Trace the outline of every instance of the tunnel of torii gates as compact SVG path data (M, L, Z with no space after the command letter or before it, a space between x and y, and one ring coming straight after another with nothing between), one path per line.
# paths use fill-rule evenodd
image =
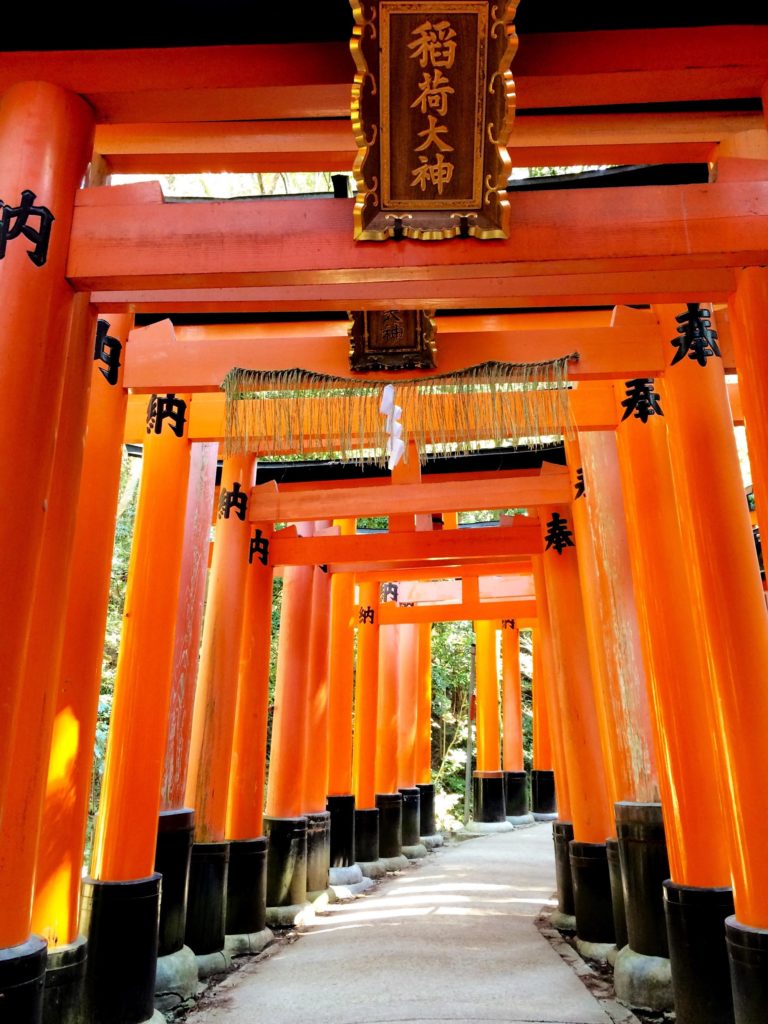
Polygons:
M530 814L553 815L560 922L596 956L616 946L615 982L622 999L675 1007L682 1024L754 1024L768 1020L768 637L766 607L732 424L746 422L759 524L768 514L768 135L761 111L727 103L767 95L768 32L760 25L522 35L514 67L521 112L508 144L513 165L709 163L708 183L514 193L507 241L354 243L349 198L166 203L157 184L109 185L111 172L349 170L356 149L347 121L352 70L346 43L288 44L113 51L4 53L0 71L0 295L4 329L0 338L0 601L0 1020L136 1024L153 1019L155 994L180 998L231 956L261 948L271 926L293 921L333 883L354 887L436 843L430 777L430 623L456 618L475 622L477 711L473 826L493 830ZM225 455L217 491L219 445L226 432L222 379L232 366L348 373L346 325L317 314L394 308L452 310L437 320L441 372L488 360L535 362L579 352L568 373L571 422L563 449L505 452L489 471L481 458L420 462L415 450L392 473L271 477L255 454ZM105 770L88 874L81 878L122 443L143 444L143 465ZM529 806L521 755L519 629L533 630L534 804ZM266 764L270 619L274 573L284 579L271 750ZM457 513L476 508L526 510L480 529L457 528ZM388 516L386 533L356 532L356 518ZM503 650L500 728L497 632Z

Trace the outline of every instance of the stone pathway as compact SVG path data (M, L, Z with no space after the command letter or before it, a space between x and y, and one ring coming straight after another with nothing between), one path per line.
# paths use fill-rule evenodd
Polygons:
M482 1024L609 1024L636 1019L616 1005L598 1001L539 931L535 922L543 907L553 906L554 868L550 824L540 824L513 832L469 840L442 850L355 901L330 907L296 942L279 945L268 958L247 964L218 987L215 996L189 1016L189 1024L416 1024L451 1022Z

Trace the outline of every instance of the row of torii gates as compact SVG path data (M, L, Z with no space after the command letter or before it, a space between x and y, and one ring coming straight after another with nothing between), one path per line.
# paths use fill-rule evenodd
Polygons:
M166 204L155 185L109 187L109 169L172 170L349 166L335 117L348 110L348 70L331 43L303 62L286 46L213 49L201 78L201 51L7 55L0 70L0 195L3 205L0 288L6 328L0 341L1 490L0 739L0 1017L22 1023L46 1019L140 1024L152 1018L156 969L180 986L179 945L186 937L203 961L225 930L252 949L265 925L264 906L294 908L325 885L329 860L372 863L431 832L414 817L417 789L428 798L426 623L454 614L478 624L478 817L504 818L502 765L491 635L502 619L535 626L538 771L555 770L558 818L554 825L561 918L589 948L617 945L616 986L630 1003L667 991L670 972L680 1022L763 1022L768 1006L768 832L764 810L768 725L766 608L732 428L744 415L762 526L768 482L768 213L768 135L761 119L680 113L643 122L605 117L596 136L576 137L556 113L526 124L524 164L562 163L555 156L661 160L675 147L711 160L709 185L549 192L517 196L507 242L376 246L352 243L348 200ZM566 465L421 477L413 457L390 482L259 485L255 455L226 458L215 505L216 444L224 435L223 373L236 364L333 372L347 354L342 326L332 323L133 328L133 314L326 310L393 307L541 307L541 312L466 315L439 322L441 370L485 359L539 360L577 350L570 405L578 436L566 443ZM643 34L591 40L588 73L581 40L556 39L557 71L533 44L517 76L544 109L581 95L593 103L760 95L768 78L764 29L695 29L699 64L672 67L676 30L659 32L642 72L629 58ZM81 870L121 452L124 441L144 444L143 469L104 782L88 879ZM272 573L279 566L284 580L277 687L267 788L268 855L262 805ZM678 360L680 313L697 316L712 305L721 354L693 349ZM529 510L484 530L454 529L456 512L479 506ZM362 851L328 837L328 819L348 823L353 798ZM355 535L355 518L389 515L386 534ZM397 581L407 602L380 603L377 586ZM195 840L187 922L182 919L191 830ZM358 643L353 732L352 628ZM270 136L258 128L265 116L284 125ZM212 512L215 538L204 610ZM514 723L505 746L519 757Z

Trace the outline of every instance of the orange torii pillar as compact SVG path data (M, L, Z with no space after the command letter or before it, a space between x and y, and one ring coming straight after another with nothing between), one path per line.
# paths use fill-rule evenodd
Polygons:
M442 845L444 837L436 831L435 816L435 793L431 770L432 756L432 623L421 623L419 627L418 697L417 733L415 754L416 760L416 785L420 794L420 841L429 849Z
M506 820L506 805L504 787L504 775L501 769L501 740L499 710L499 687L497 657L497 633L496 622L481 620L474 623L475 639L475 663L476 695L475 700L477 745L476 768L473 774L473 808L471 828L478 831L503 831L513 828Z
M376 764L379 640L379 584L375 582L364 582L359 585L357 616L357 650L355 692L355 725L353 737L353 784L355 800L355 861L360 864L364 874L373 877L382 874L384 869L379 866L379 811L376 805Z
M575 931L575 908L570 856L570 845L574 837L569 781L565 755L566 742L563 711L559 702L559 695L565 685L559 677L564 669L555 654L542 556L535 556L532 561L535 591L542 672L539 676L539 687L544 684L544 693L539 688L539 699L543 696L552 733L551 751L554 769L558 816L553 825L553 836L558 904L558 912L553 918L554 927ZM538 685L534 679L534 688Z
M397 870L407 864L407 859L402 853L402 795L398 790L397 782L398 720L398 669L400 638L400 627L396 625L386 625L379 628L378 689L377 729L375 773L376 791L376 805L379 811L379 855L389 870Z
M85 938L79 936L80 885L92 775L94 739L97 721L104 636L121 468L121 448L127 396L122 387L122 349L133 318L120 315L101 322L97 330L103 339L109 338L108 353L114 357L108 364L96 357L93 362L85 444L76 513L68 598L66 606L47 784L36 870L32 930L48 941L48 969L56 972L56 986L46 992L45 1020L50 1015L67 1024L82 1003L82 968L86 950Z
M307 819L303 815L308 691L309 628L314 571L311 566L287 566L284 570L276 677L275 697L267 791L265 827L269 840L267 864L267 921L291 924L307 902ZM315 532L312 522L301 522L295 527L299 536L310 537Z
M142 474L131 554L105 768L95 834L90 877L83 881L82 923L89 940L86 983L95 1019L130 1024L146 1021L152 1016L159 920L160 876L153 870L167 733L190 455L187 437L190 397L170 394L149 397Z
M56 86L29 82L7 88L0 103L0 193L5 221L0 242L1 283L4 329L0 345L0 419L3 444L0 459L0 492L4 497L0 531L0 579L4 580L0 610L0 751L0 830L5 842L19 821L13 810L7 825L5 819L9 786L15 788L20 767L10 753L16 728L28 729L18 718L18 707L25 690L25 663L38 569L41 559L59 416L66 405L78 409L90 383L90 371L86 366L71 388L64 392L66 344L74 297L65 276L74 201L92 149L93 113L84 101ZM0 914L0 992L5 1012L20 1024L36 1019L40 1011L46 958L46 941L30 935L31 889L26 898L18 891L12 908L4 900ZM26 758L48 765L49 749L39 745L43 738L26 731ZM19 467L23 467L23 495L11 500L19 488ZM92 339L81 336L75 344L88 350Z
M733 1020L730 975L725 943L724 919L733 911L727 831L727 805L720 796L725 792L706 654L705 625L690 570L690 554L684 538L690 520L674 484L667 442L666 401L658 396L654 412L646 417L632 414L620 424L617 435L632 571L636 592L647 684L658 753L659 777L671 876L664 893L675 1008L679 1024L717 1024ZM626 398L622 386L619 400Z
M23 675L24 685L17 706L17 726L11 739L10 749L2 753L15 767L2 806L2 842L0 846L0 903L3 926L21 931L30 938L32 904L46 790L47 777L63 643L77 503L83 454L82 441L87 413L88 391L78 385L83 378L87 379L93 350L84 339L93 337L93 322L85 296L75 302L69 328L63 340L67 355L63 384L65 393L71 389L78 400L61 404L42 550ZM0 1009L8 1002L15 1005L13 992L0 995Z
M331 623L329 694L329 734L330 738L327 807L330 817L330 850L331 882L341 882L353 876L341 869L353 868L355 860L355 802L352 779L353 741L354 615L354 575L347 573L334 574L331 583ZM354 534L357 526L354 519L334 520L342 536Z
M272 523L251 523L242 634L240 644L237 704L229 784L226 827L231 849L228 875L226 928L228 949L237 953L259 952L272 936L266 926L266 863L268 842L264 834L264 811L272 615L273 571L270 559Z
M532 733L531 808L535 820L554 820L557 816L557 806L553 765L552 742L552 729L546 692L547 681L545 677L543 644L544 640L542 628L540 624L532 627Z
M615 432L594 431L580 434L578 440L565 442L575 497L572 509L586 625L596 707L610 800L615 812L615 829L607 839L617 948L622 951L615 965L615 984L620 998L633 1006L648 1005L659 1011L672 1008L672 993L667 964L655 964L652 987L647 984L647 957L667 959L668 953L662 894L669 870L653 746L653 739L629 554Z
M522 706L520 652L520 636L514 620L506 619L501 622L502 672L502 700L503 756L502 765L505 787L505 809L507 818L513 825L531 822L533 818L529 810L527 775L524 765L523 753Z
M331 578L326 567L314 566L309 637L307 718L302 810L307 819L307 883L308 899L315 900L328 890L330 862L330 813L326 810L328 788L329 744L328 698L329 694L331 592ZM333 528L329 522L319 522L314 523L316 537Z
M168 729L154 870L162 875L162 885L156 989L159 997L158 1008L163 1009L163 993L167 993L169 1009L181 999L189 998L196 990L197 969L192 950L184 946L190 861L194 830L194 811L185 804L188 763L204 601L208 572L211 519L217 467L218 443L193 443L190 447L190 465L175 636Z
M728 831L735 912L726 925L737 1024L768 1017L768 830L763 812L764 780L768 771L768 696L763 681L768 673L768 621L749 515L744 494L722 362L713 350L706 316L700 307L690 305L687 311L665 306L656 308L662 336L678 350L664 378L665 411L675 489L689 511L683 528L691 552L690 567L697 592L701 594L706 654L711 668L716 730L721 738L722 776L727 782L733 813Z
M186 798L187 804L195 810L195 843L192 849L185 942L200 958L223 951L225 941L227 879L230 850L226 829L227 803L237 700L240 647L251 529L248 519L248 500L256 475L256 460L254 454L224 458L215 526L213 553L203 627L202 644L194 703Z
M402 853L411 860L426 856L426 848L420 841L420 792L416 785L416 742L418 726L419 645L419 628L417 624L402 624L399 628L400 633L397 670L398 702L397 739L397 787L402 796Z
M545 552L541 557L546 583L553 648L562 669L556 675L574 829L570 850L578 938L586 943L613 944L615 938L606 842L613 831L613 816L606 783L606 769L601 751L599 730L589 658L578 563L569 506L545 506L540 511Z

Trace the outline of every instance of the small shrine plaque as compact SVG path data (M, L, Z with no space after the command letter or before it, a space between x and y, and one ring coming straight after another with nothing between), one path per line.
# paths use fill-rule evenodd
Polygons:
M427 312L411 310L405 311L392 310L388 311L357 311L350 314L350 369L357 372L393 370L434 369L436 365L435 356L435 330L433 318Z
M355 169L358 191L354 212L354 230L357 241L406 237L427 240L472 236L483 239L507 237L509 208L505 190L511 168L506 143L514 111L514 83L509 69L517 42L512 21L518 0L443 0L351 0L356 23L352 43L357 72L353 89L352 115L358 150Z

